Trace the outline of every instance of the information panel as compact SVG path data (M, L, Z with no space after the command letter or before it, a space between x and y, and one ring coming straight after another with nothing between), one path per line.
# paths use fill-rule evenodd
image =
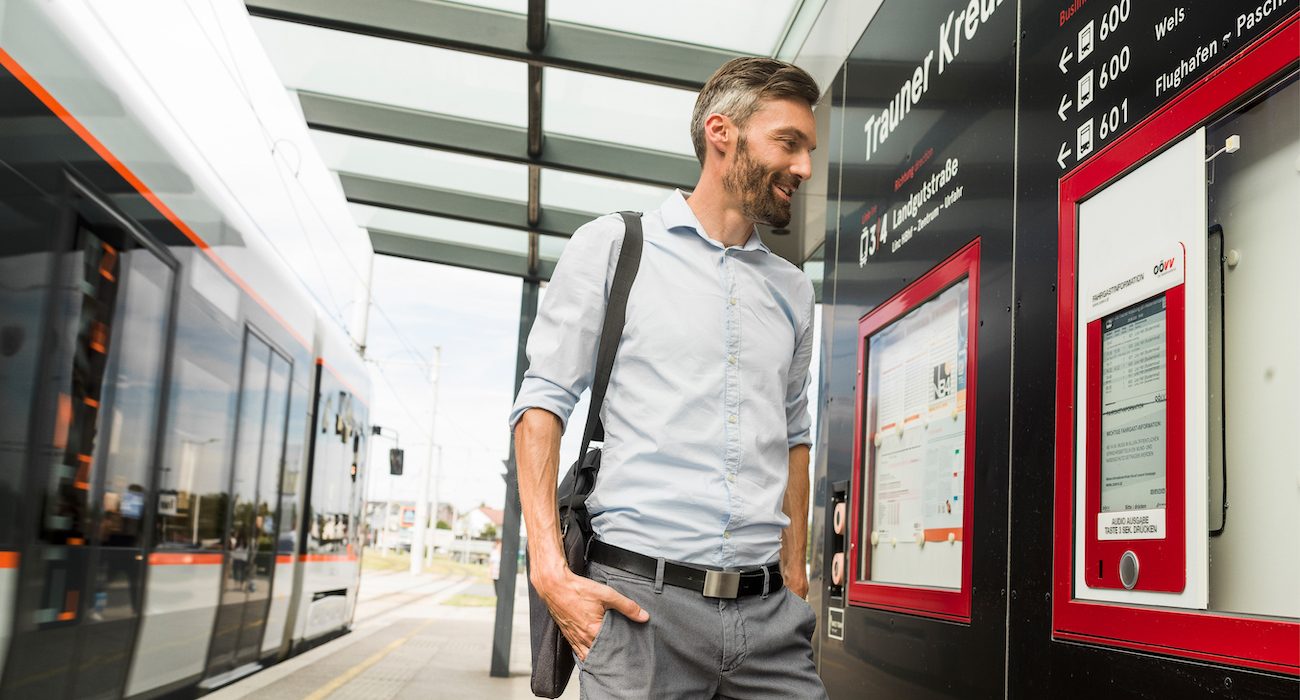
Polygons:
M1165 507L1166 351L1165 299L1163 295L1103 319L1102 339L1101 496L1103 513Z
M870 542L895 548L902 543L914 550L928 542L956 542L962 539L966 453L966 385L969 279L964 279L871 336L868 342L867 414L869 463L872 467ZM928 557L926 561L880 555L875 557L867 580L958 588L961 582L961 556Z
M1097 527L1098 540L1158 539L1165 537L1167 404L1167 356L1166 297L1161 295L1102 319L1101 430L1100 446L1101 504Z

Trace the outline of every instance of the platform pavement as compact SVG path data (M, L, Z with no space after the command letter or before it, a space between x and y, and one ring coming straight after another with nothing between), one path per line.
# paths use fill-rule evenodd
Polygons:
M529 689L528 600L526 582L522 575L517 580L509 678L492 678L489 674L495 607L463 607L445 604L455 595L493 596L492 583L457 574L413 576L404 571L395 573L367 571L363 574L353 632L208 695L204 700L232 700L236 698L287 700L416 699L520 699L533 697ZM576 676L562 698L579 698Z

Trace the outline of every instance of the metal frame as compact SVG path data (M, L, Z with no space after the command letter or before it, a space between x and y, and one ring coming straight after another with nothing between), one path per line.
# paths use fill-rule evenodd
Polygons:
M596 218L598 214L555 208L542 209L521 202L376 178L348 173L338 173L339 180L348 201L361 204L483 224L545 235L567 238L580 226Z
M310 92L299 92L298 97L307 125L316 130L462 154L550 169L661 186L689 189L699 176L699 165L695 158L570 136L550 134L535 144L529 129L472 120Z
M547 22L544 12L534 12L531 3L528 16L434 0L246 0L250 15L484 55L496 58L526 62L535 67L552 67L697 91L719 65L742 54L719 49L562 22Z
M535 269L530 270L528 256L416 237L404 234L370 228L369 235L375 254L431 262L457 267L520 277L527 281L549 281L555 267L555 261L539 260Z
M527 204L344 172L338 173L346 198L352 202L520 230L529 232L527 259L471 247L455 251L455 245L382 230L370 231L375 252L544 280L554 266L538 259L539 235L566 236L599 214L543 208L539 199L542 168L659 186L689 189L698 178L699 164L692 157L565 135L543 134L543 68L550 67L697 91L716 67L739 53L546 19L545 0L529 0L527 16L435 0L246 0L252 16L527 62L527 129L311 92L297 94L306 123L315 130L528 165Z

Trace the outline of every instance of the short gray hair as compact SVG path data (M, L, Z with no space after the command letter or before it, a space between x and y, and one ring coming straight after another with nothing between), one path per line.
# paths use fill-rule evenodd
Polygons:
M698 95L694 108L690 127L693 146L700 164L704 164L706 149L703 124L708 116L715 113L727 116L740 128L756 113L764 100L777 99L799 99L807 102L810 107L818 102L820 91L814 80L806 71L791 64L765 57L742 57L726 62L710 77Z

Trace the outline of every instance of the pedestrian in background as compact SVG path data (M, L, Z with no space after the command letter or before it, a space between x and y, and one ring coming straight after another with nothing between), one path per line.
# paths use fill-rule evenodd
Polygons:
M501 594L500 569L502 546L502 539L495 539L493 545L493 547L489 556L489 572L494 584L495 595L499 598Z

